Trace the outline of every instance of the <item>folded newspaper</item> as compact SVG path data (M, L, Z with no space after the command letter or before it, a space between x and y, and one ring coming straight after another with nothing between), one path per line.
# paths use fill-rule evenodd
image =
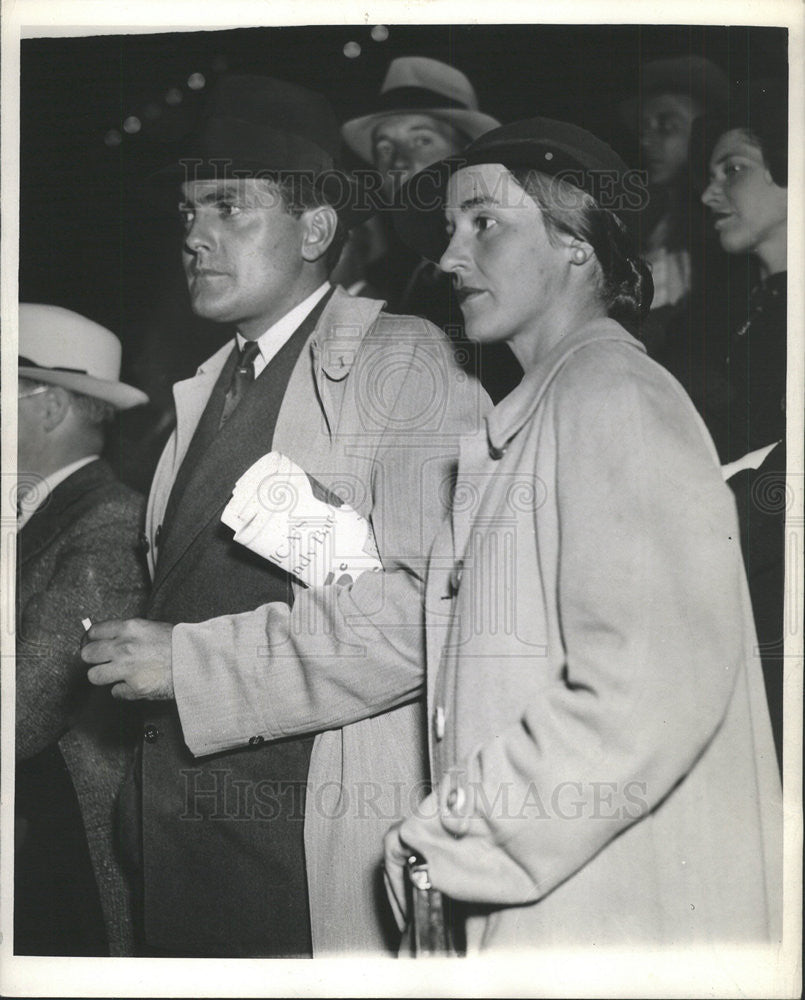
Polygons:
M372 529L368 521L287 457L279 452L270 452L259 459L237 480L232 497L222 515L222 522L233 529L235 541L279 566L310 587L334 583L350 584L363 572L382 570Z

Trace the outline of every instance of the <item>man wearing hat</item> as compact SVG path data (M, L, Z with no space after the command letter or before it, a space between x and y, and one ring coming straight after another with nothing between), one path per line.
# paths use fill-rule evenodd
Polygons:
M421 627L395 628L397 603L418 620L427 548L447 505L459 434L474 429L486 401L479 386L458 369L442 333L423 320L385 315L379 302L352 297L327 282L343 230L359 216L355 194L335 167L340 133L327 100L301 87L261 76L223 79L190 153L172 175L184 224L183 260L193 310L204 318L235 324L238 336L175 388L177 427L155 472L146 521L154 583L147 621L111 622L93 627L82 653L93 683L110 684L119 698L147 698L139 747L138 788L128 784L124 798L133 828L140 829L145 939L149 953L209 956L304 956L346 949L373 951L393 947L393 927L382 897L380 867L383 820L420 794L425 775L419 697L423 638ZM271 451L280 453L370 522L385 573L363 573L352 586L304 587L277 566L238 545L221 519L236 484L251 466ZM265 685L270 686L271 722L263 716Z
M422 260L399 240L392 227L393 205L401 186L407 179L440 159L457 154L469 143L500 124L496 119L480 111L475 91L467 77L455 67L430 58L416 56L396 58L390 64L373 111L343 124L342 139L353 153L380 173L382 180L381 194L390 211L382 212L359 229L360 238L350 243L336 273L339 281L365 295L374 295L385 300L390 311L424 316L447 331L453 339L462 339L463 322L450 278L430 262ZM459 353L467 358L467 368L476 372L495 403L521 379L522 370L508 347L468 345L464 342Z
M133 954L129 893L113 848L112 805L130 754L130 737L125 736L128 714L104 692L92 689L86 682L78 652L84 629L81 621L137 614L144 606L148 579L138 546L144 508L143 499L120 483L100 456L104 446L105 424L114 412L148 402L143 392L120 382L121 343L110 331L75 313L56 306L23 303L19 308L18 484L16 694L16 775L15 952L25 954L116 955Z

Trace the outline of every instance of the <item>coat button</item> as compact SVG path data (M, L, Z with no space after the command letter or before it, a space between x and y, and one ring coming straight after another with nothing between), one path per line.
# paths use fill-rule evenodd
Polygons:
M445 733L445 712L443 706L437 706L434 713L433 720L434 734L437 741L443 740Z
M456 561L450 575L450 591L452 596L456 595L460 586L463 573L464 563L462 559Z
M261 746L264 742L264 737L258 734L250 737L248 742L250 746Z
M454 815L460 815L466 802L466 795L463 788L458 787L450 789L445 801L446 806L449 812Z
M154 538L155 547L159 547L161 543L162 529L162 524L157 526Z
M145 742L152 744L158 740L160 734L157 726L150 724L145 725L143 734Z

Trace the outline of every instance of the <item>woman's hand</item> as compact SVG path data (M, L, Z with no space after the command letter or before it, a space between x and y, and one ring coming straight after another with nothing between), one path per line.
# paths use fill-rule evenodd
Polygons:
M408 858L412 852L402 839L400 832L403 822L399 822L390 828L385 837L384 844L385 851L384 874L389 901L396 921L400 930L404 929L407 919L406 864Z

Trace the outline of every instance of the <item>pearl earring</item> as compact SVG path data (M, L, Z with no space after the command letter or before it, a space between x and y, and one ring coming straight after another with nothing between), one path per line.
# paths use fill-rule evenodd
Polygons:
M586 252L581 247L575 247L572 251L572 260L574 264L580 265L586 262L587 258Z

